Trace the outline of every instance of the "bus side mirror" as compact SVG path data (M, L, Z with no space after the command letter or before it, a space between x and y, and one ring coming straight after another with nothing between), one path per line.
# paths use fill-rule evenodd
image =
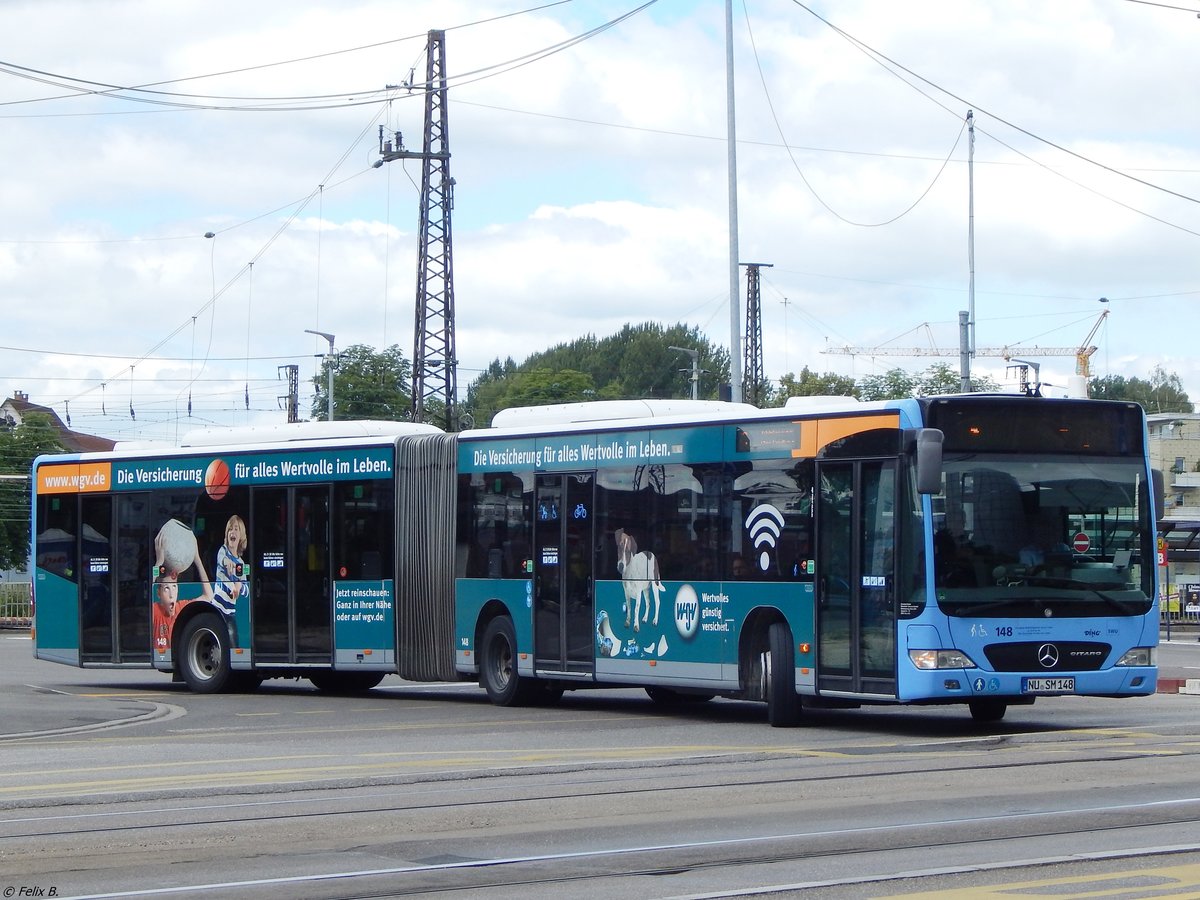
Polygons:
M1161 521L1165 516L1165 495L1164 476L1162 470L1152 468L1151 473L1152 479L1153 505L1155 518L1155 522Z
M915 443L915 458L917 482L917 489L920 494L935 494L941 490L943 432L939 429L927 428L915 429L914 439Z

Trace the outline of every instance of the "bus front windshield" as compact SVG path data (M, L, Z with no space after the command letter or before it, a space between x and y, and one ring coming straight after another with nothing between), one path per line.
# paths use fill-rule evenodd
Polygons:
M942 492L933 496L935 595L939 607L950 616L991 617L1076 617L1144 615L1151 607L1154 589L1152 505L1143 467L1137 460L1077 456L961 454L944 458Z

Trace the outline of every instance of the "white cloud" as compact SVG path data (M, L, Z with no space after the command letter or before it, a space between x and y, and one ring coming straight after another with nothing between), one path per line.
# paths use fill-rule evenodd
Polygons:
M420 148L422 100L402 92L391 105L346 105L424 71L425 32L445 28L448 72L457 79L449 97L459 388L489 362L651 318L700 325L716 343L729 344L723 9L713 4L659 4L586 42L488 78L489 67L528 56L628 11L634 4L573 4L520 14L513 4L283 0L255 3L48 2L0 6L0 27L23 38L5 62L49 73L196 95L179 101L212 106L246 105L226 98L330 95L331 110L296 112L185 110L97 96L54 100L70 91L10 75L1 76L0 289L5 309L0 388L71 413L75 427L119 436L171 437L191 423L280 419L278 367L299 365L305 412L324 343L303 329L335 332L338 344L398 345L412 355L419 164L408 160L373 170L378 123ZM1200 158L1193 94L1200 73L1188 14L1141 4L984 0L978 2L847 0L819 9L842 29L961 100L907 75L915 90L792 2L757 0L735 19L741 259L762 262L766 373L811 368L860 375L897 365L923 370L934 359L823 355L828 344L956 347L958 312L968 304L966 140L913 212L884 227L850 226L894 217L920 197L939 170L971 105L978 122L974 172L977 344L1070 347L1083 340L1108 296L1111 313L1091 363L1096 373L1147 377L1157 364L1180 375L1193 398L1200 398L1200 366L1190 346L1195 304ZM1002 119L1116 169L1186 195L1175 197L1077 160L1014 129ZM1048 357L1042 376L1066 378L1074 360ZM980 369L1003 376L1003 361L979 359Z

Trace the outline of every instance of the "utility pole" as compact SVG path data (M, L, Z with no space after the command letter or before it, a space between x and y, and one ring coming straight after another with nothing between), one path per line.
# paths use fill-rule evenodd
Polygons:
M962 393L971 393L971 359L972 351L970 346L969 329L969 311L959 311L959 327L960 389Z
M335 335L315 330L306 329L303 331L326 339L329 345L329 353L327 359L328 382L327 397L327 421L333 422L334 416L334 371L336 360L334 347Z
M691 373L690 377L691 387L691 399L698 400L698 388L700 372L698 359L699 357L699 351L692 349L673 346L669 346L668 349L686 354L690 357L691 363Z
M422 161L421 203L418 234L419 241L417 275L412 390L412 421L423 422L429 414L428 407L441 405L444 411L444 428L450 432L458 429L451 217L454 182L449 171L448 119L444 30L432 30L428 33L423 146L421 152L404 149L401 133L395 133L394 140L385 141L382 126L380 132L380 159L373 164L376 168L395 159L418 159Z
M972 110L968 110L966 118L969 138L968 145L969 208L968 249L969 277L967 329L967 342L968 356L962 375L961 391L965 393L971 392L970 366L976 350L975 337L976 316L975 311L975 271L974 248L974 192L973 183L974 127Z
M731 401L742 402L742 382L738 292L739 272L736 140L736 125L734 75L734 54L732 30L733 0L726 0L725 5L727 130L727 175L729 254L728 265L729 277Z
M745 402L760 407L765 399L762 395L765 378L764 371L762 336L760 284L760 268L764 266L772 268L773 264L753 263L744 263L747 275L746 325L743 398Z

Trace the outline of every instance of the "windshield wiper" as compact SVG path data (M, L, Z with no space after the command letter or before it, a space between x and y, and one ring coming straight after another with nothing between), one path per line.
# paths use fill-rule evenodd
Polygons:
M1118 611L1123 614L1129 614L1130 609L1129 605L1130 601L1114 597L1102 590L1089 586L1088 590L1107 604Z
M1015 596L978 604L968 601L959 601L955 603L954 608L957 614L965 614L980 615L1021 604L1032 604L1042 608L1053 601L1053 598L1021 596ZM944 609L953 601L939 601L939 606Z

